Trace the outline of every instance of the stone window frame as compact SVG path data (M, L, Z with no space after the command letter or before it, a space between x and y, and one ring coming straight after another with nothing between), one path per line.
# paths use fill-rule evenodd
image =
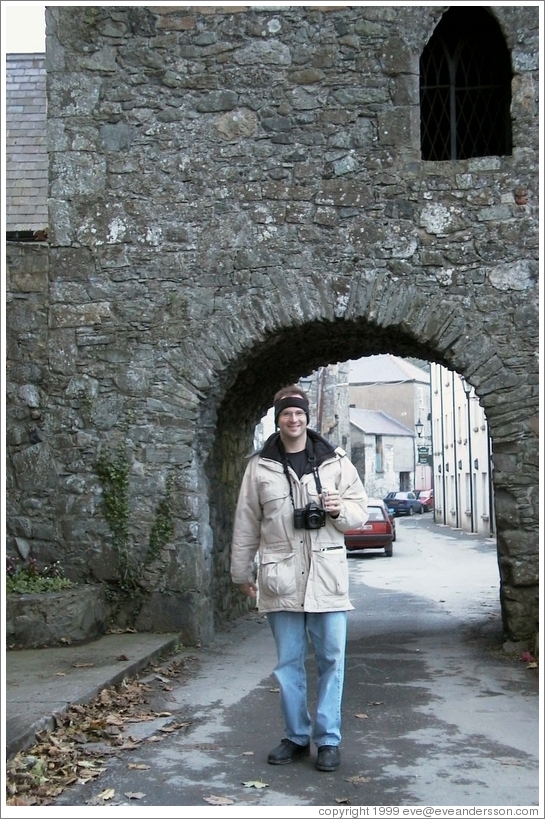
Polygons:
M450 8L442 17L420 57L420 114L421 156L424 161L445 161L492 155L503 156L512 154L511 93L512 70L510 54L499 24L490 11L480 7Z

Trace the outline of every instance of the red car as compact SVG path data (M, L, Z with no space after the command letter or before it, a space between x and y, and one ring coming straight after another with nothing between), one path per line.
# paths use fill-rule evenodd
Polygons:
M386 556L391 557L393 553L393 543L396 539L395 520L389 513L385 504L382 500L374 499L368 499L368 512L369 516L367 522L361 527L344 532L345 547L348 552L359 551L367 549L384 549Z
M418 499L422 505L423 511L426 512L433 510L434 506L434 494L433 489L419 490Z

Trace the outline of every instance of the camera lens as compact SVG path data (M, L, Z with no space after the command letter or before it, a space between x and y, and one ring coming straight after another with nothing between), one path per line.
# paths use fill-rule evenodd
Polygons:
M314 504L309 504L306 509L306 529L316 529L325 525L325 518L326 518L324 510Z

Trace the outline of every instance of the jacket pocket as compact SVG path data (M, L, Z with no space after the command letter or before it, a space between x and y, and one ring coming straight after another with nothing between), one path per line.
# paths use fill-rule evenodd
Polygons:
M320 594L348 595L349 581L348 565L344 548L338 549L334 548L329 550L319 551L313 551L312 556L315 584Z
M296 590L295 567L295 553L273 554L269 553L262 555L260 562L260 572L261 578L260 587L266 595L279 596L283 597L295 594Z

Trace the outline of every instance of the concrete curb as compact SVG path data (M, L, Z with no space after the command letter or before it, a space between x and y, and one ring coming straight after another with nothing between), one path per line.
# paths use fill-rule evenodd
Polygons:
M6 653L6 758L11 758L18 752L28 750L36 741L36 734L42 731L53 731L56 726L56 716L65 712L74 704L84 705L91 702L103 689L117 685L127 678L134 677L152 661L162 656L174 653L180 645L180 635L127 634L107 635L89 644L55 649L40 649ZM56 674L65 678L63 682L55 680ZM84 667L92 662L95 668ZM119 661L119 654L127 659ZM76 667L78 658L82 667Z

